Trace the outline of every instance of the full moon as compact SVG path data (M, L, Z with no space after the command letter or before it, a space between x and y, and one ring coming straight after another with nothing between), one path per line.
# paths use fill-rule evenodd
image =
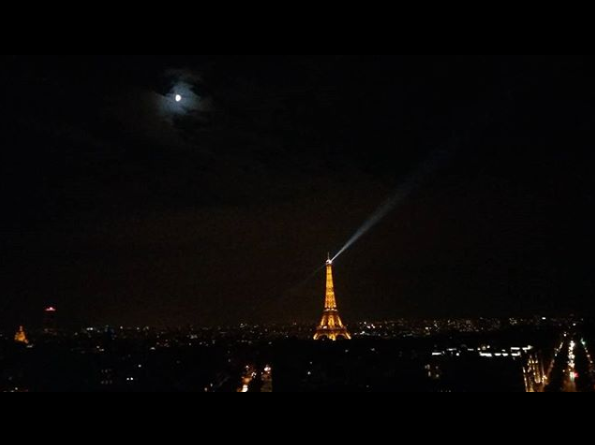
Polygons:
M177 94L175 96L175 101L179 103L180 102L181 102L183 98L182 97L181 95Z

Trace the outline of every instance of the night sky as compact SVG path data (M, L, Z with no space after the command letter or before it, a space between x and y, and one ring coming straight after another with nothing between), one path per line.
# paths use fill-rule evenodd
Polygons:
M0 327L10 329L19 324L35 325L45 305L58 306L63 325L108 324L171 326L263 322L318 322L324 300L324 275L303 283L324 261L328 251L337 252L374 210L439 149L449 154L448 163L425 178L396 210L335 263L335 276L340 309L346 322L407 317L433 317L592 314L595 308L594 241L594 198L595 62L591 56L211 55L4 55L0 72L0 195L3 209L0 221Z

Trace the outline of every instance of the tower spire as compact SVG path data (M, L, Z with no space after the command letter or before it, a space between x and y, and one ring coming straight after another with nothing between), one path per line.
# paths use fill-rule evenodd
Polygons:
M315 340L327 339L334 341L341 339L351 340L351 336L343 323L339 314L334 287L333 270L333 262L329 253L326 265L326 290L325 305L323 317L314 337Z

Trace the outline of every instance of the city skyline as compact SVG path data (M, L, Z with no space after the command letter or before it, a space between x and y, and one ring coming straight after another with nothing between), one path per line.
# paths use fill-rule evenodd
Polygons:
M539 317L530 319L486 320L434 320L352 323L353 340L348 342L312 342L312 326L239 326L235 328L179 328L173 329L89 327L73 332L29 332L21 326L14 336L0 335L0 392L194 392L413 392L497 392L554 393L595 392L595 364L591 350L594 343L595 320Z

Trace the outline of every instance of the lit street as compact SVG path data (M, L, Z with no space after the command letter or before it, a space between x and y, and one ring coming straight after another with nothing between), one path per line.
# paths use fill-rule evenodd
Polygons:
M550 384L547 389L548 392L563 392L567 393L588 392L595 392L595 369L592 358L585 340L574 334L565 334L563 342L556 352L556 356L552 364L550 371Z

